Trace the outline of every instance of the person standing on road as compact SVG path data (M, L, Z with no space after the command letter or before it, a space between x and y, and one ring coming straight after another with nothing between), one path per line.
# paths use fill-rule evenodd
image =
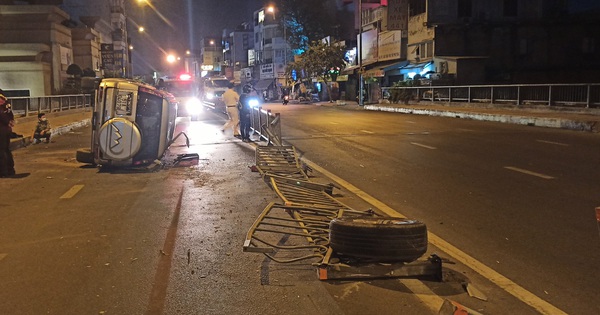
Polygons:
M252 107L251 109L250 98L258 99L258 95L254 89L249 85L245 85L242 89L242 94L240 97L239 114L240 112L240 129L241 133L242 141L247 142L251 142L250 136L251 114Z
M239 115L238 104L240 97L238 93L234 89L234 84L230 83L227 90L223 95L223 100L226 106L228 117L227 122L222 126L221 131L225 132L226 129L231 128L233 129L233 137L240 137L239 126Z
M12 127L14 124L14 115L11 109L11 105L7 98L2 94L0 94L0 177L15 176L14 162L12 154L10 150L10 140L12 132Z

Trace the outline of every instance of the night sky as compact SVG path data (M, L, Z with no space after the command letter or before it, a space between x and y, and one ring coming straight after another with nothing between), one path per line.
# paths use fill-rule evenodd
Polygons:
M148 73L153 69L165 68L163 57L165 51L182 54L187 50L199 49L201 39L205 37L215 37L220 38L224 28L232 29L243 22L250 22L254 11L260 8L266 2L262 0L151 0L156 10L149 7L139 7L136 1L130 0L126 9L130 19L129 24L131 41L134 47L133 54L134 74ZM136 25L144 25L145 33L141 34L133 31L137 29Z
M158 13L148 7L140 7L135 0L127 0L127 14L130 19L129 25L131 41L134 47L133 54L134 74L148 73L153 69L157 70L165 67L164 60L164 51L183 54L187 49L200 49L200 40L204 37L220 37L224 28L232 29L243 22L251 22L253 12L269 2L268 0L148 0L155 5L156 10L168 20L171 25L162 20ZM600 7L600 0L569 0L569 8L573 11L581 11ZM135 33L136 24L143 25L146 30L145 34Z

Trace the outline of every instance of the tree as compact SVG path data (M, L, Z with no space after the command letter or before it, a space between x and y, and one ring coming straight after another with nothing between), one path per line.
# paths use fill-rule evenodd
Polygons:
M317 42L314 42L309 46L305 52L301 54L299 60L291 63L286 70L288 75L294 70L297 74L304 74L305 79L310 79L315 78L324 82L328 93L330 102L332 102L331 92L328 83L329 82L333 81L339 72L345 65L344 59L345 51L345 46L334 44L330 45L321 41Z
M336 34L336 30L340 24L336 22L335 5L335 1L319 0L277 0L276 4L282 15L281 20L286 30L287 40L291 47L300 53L309 48L311 42L321 40L327 36Z

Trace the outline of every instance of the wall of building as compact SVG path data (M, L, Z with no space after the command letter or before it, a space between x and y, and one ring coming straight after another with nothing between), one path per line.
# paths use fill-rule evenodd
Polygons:
M50 94L60 91L63 83L67 78L66 69L73 59L71 36L71 30L60 23L69 19L69 15L55 6L43 5L10 5L8 6L0 6L0 27L3 31L0 37L0 43L42 44L48 47L50 60L36 58L27 62L28 66L24 71L33 71L48 76L41 79L33 80L22 80L18 78L8 79L13 85L13 89L29 89L36 94L42 92ZM5 64L17 61L25 55L33 53L29 50L31 46L24 45L24 51L14 51L13 56L4 55L2 60ZM8 70L14 69L14 65L1 65L0 69L5 69L4 77L19 76L18 72ZM36 55L41 52L35 52ZM49 65L49 73L47 70Z

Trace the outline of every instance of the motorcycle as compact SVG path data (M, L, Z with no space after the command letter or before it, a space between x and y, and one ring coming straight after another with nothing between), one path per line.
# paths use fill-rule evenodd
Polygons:
M283 105L287 105L289 102L289 95L284 95L282 102Z

